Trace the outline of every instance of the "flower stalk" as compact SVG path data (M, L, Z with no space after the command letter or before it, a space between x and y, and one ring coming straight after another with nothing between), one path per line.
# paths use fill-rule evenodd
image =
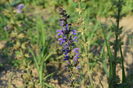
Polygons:
M62 16L59 21L60 21L60 26L62 27L61 30L57 30L58 34L57 34L59 38L58 39L60 46L62 46L61 52L62 51L64 57L64 61L67 61L69 67L77 66L79 57L79 48L77 48L75 43L77 42L77 38L76 34L77 36L77 31L72 29L71 26L72 25L68 23L68 20L70 16L68 15L67 14L65 10L61 8L59 10L61 16Z

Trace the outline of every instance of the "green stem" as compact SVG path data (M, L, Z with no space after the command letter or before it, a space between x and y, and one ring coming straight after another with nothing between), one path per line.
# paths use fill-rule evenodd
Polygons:
M125 83L126 81L125 71L124 66L124 59L121 46L120 47L120 51L122 62L121 60L122 70L122 83Z

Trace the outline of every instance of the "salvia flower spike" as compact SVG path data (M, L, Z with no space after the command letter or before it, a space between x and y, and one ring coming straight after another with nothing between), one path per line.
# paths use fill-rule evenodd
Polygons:
M64 9L60 8L59 11L61 16L62 16L59 21L60 21L60 23L61 29L56 31L59 38L58 39L59 43L62 47L62 50L61 50L64 56L64 60L68 62L66 63L69 63L69 66L77 66L79 57L80 53L79 55L79 48L76 48L76 47L75 43L77 42L77 38L79 38L75 35L77 35L77 31L73 29L71 29L71 24L68 24L68 19L70 16L66 14L66 11Z

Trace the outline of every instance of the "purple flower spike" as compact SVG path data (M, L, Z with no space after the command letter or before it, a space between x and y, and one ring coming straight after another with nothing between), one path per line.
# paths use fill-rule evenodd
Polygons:
M24 8L24 4L19 4L17 7L17 13L22 13L22 9Z
M71 23L70 25L67 21L69 17L69 15L67 15L65 10L61 10L60 14L62 17L60 20L60 24L62 28L61 29L63 30L56 30L58 31L55 31L59 33L57 34L59 38L58 40L60 45L61 45L62 49L61 52L62 52L64 56L64 60L69 62L69 64L67 65L72 66L77 66L79 57L79 48L75 48L76 46L76 44L75 44L77 41L77 36L74 35L77 35L77 31L72 29L71 28ZM73 51L74 53L75 54L72 53ZM74 64L72 64L73 61Z

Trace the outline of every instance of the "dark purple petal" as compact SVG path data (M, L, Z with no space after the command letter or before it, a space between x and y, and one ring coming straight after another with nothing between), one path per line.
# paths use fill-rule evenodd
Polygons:
M66 42L66 40L62 38L59 38L58 41L60 42L60 46L61 45Z
M74 48L75 44L74 43L71 44Z
M64 55L64 60L69 60L70 56L66 55L65 57Z
M61 33L56 34L59 36L63 34Z
M69 26L70 25L66 24L66 30L69 30Z
M58 36L63 35L63 30L58 30L55 32L60 32L57 34Z
M72 30L71 32L73 35L77 35L76 31L77 32L76 30Z
M65 55L66 55L71 51L69 49L65 49L63 50Z
M62 30L58 30L55 32L62 32Z
M57 39L60 41L61 41L64 39L62 38Z
M60 44L61 45L66 42L64 41L60 41L59 45Z
M69 59L65 58L64 61L65 59L65 61Z

